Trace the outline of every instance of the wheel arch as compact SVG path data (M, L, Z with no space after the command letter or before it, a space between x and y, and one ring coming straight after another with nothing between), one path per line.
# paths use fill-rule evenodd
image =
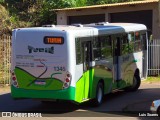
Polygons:
M105 84L103 79L100 79L97 84L98 85L100 83L102 83L103 87L104 90L104 84Z
M98 80L93 82L94 84L94 86L93 84L91 88L90 92L91 90L90 94L90 98L94 99L96 96L96 90L99 83L102 83L103 87L103 93L105 88L104 85L105 85L104 80L104 79L101 78L99 79Z

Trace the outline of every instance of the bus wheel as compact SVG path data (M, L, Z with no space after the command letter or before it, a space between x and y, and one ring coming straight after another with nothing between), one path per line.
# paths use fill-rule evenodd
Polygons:
M102 104L103 97L104 91L103 90L103 86L102 82L99 82L97 86L96 93L96 98L94 100L94 105L96 106L100 106L98 105Z
M157 113L160 118L160 105L157 110Z
M141 80L139 76L140 75L135 74L133 78L133 84L129 89L129 91L137 91L140 86L141 82Z

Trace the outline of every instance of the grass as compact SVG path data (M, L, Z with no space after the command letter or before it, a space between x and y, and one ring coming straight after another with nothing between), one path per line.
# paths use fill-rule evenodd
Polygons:
M160 83L160 76L154 77L149 76L148 78L147 76L147 79L141 82L148 83Z

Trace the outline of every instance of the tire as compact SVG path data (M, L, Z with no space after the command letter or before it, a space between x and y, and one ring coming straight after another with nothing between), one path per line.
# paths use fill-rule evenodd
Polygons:
M129 91L137 91L140 86L141 82L141 80L138 74L137 76L136 73L133 78L133 84L129 89Z
M160 118L160 105L157 110L157 113Z
M95 102L93 104L95 105L93 106L98 106L102 104L104 92L103 87L104 89L102 82L99 82L96 89L96 97L93 102Z

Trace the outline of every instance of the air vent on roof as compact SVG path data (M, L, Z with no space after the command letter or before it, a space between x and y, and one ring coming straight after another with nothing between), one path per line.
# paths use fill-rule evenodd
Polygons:
M55 27L55 25L44 25L41 27Z
M73 26L79 27L83 27L83 25L81 24L70 24Z
M110 23L108 22L98 22L100 23L96 23L96 25L106 25Z

